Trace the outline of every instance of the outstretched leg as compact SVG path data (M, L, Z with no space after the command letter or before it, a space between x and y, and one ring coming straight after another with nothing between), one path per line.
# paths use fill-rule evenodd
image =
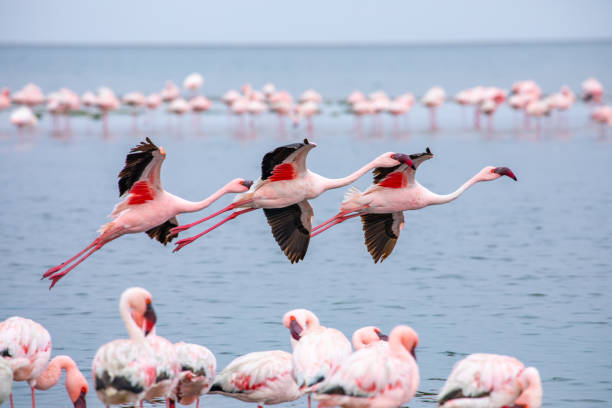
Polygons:
M44 273L41 279L42 279L46 278L62 269L64 267L72 262L83 254L98 243L100 238L96 238L95 240L81 251L71 258L59 265L55 267L51 268Z
M171 235L175 235L192 227L206 221L219 215L225 212L230 211L242 205L252 202L252 200L246 200L234 203L233 203L222 209L206 217L192 223L179 226L173 228L170 232Z
M32 404L32 408L35 408L35 391L34 387L31 387L31 392Z
M82 257L68 268L61 272L54 274L48 277L52 282L49 289L53 288L58 281L63 277L95 252L99 250L106 243L99 243Z
M358 213L347 215L346 215L336 218L336 220L331 223L323 228L312 234L311 233L311 238L316 236L317 235L334 226L344 221L355 217L361 215L361 212L356 212Z
M256 210L258 208L251 208L243 210L234 212L232 214L203 232L192 237L183 239L176 242L176 247L172 252L176 252L183 247L189 244L218 227L242 214L252 211Z
M353 212L357 212L362 210L368 207L368 205L364 205L353 210L347 211L342 211L337 214L333 217L324 222L324 223L320 224L312 229L311 232L314 232L326 225L336 220L337 219L346 215Z

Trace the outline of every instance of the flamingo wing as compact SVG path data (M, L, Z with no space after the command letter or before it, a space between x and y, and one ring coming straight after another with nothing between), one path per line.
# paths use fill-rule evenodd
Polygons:
M312 227L313 210L306 199L296 204L280 208L265 208L263 209L275 239L291 263L298 262L303 259L307 251L310 239L310 234Z
M375 168L373 172L374 176L374 183L382 187L395 188L402 188L415 183L415 171L403 162L402 164L391 167L381 167ZM433 157L433 155L428 146L425 152L416 154L409 154L410 158L416 168L425 161Z
M380 260L381 262L390 255L393 250L404 224L404 219L403 212L398 212L381 214L369 213L361 215L365 241L366 246L376 264Z
M153 198L155 191L162 191L160 176L161 166L165 158L165 154L147 137L145 142L141 142L138 146L132 148L126 157L125 166L118 175L119 179L118 183L119 191L121 197L128 192L131 193L132 197L130 204L139 204Z
M175 216L164 223L148 230L147 233L151 239L155 239L165 245L173 240L178 234L170 235L170 230L176 227L180 224Z
M309 143L305 138L303 143L295 143L278 147L272 151L265 154L262 160L262 180L277 181L294 179L300 174L306 171L305 161L308 152L317 145Z

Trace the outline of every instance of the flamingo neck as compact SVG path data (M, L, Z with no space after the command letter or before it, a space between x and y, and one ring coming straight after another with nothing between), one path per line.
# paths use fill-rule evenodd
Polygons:
M456 199L460 196L469 188L476 183L482 181L479 174L477 174L471 178L467 181L455 191L449 194L441 195L433 193L432 192L427 205L435 205L444 204L452 201Z
M370 170L376 166L376 162L377 161L373 160L351 174L345 177L341 178L333 179L323 178L322 190L319 194L331 189L340 188L348 185L352 183L358 179Z
M125 326L129 336L132 341L145 343L145 337L143 331L138 326L132 317L131 312L131 308L129 303L129 299L122 297L120 301L120 307L119 305L120 314Z
M45 370L36 380L35 388L41 390L48 390L57 384L60 379L62 370L66 370L68 376L74 369L78 370L75 362L69 357L64 355L54 357Z
M228 189L227 185L226 185L211 195L207 198L201 201L194 202L182 199L181 200L178 206L178 212L181 213L196 212L208 207L210 205L224 195L228 193Z
M538 370L532 367L527 367L519 376L519 380L523 389L523 390L518 399L515 401L515 405L522 405L528 408L537 408L541 407L542 395L542 389L541 380Z

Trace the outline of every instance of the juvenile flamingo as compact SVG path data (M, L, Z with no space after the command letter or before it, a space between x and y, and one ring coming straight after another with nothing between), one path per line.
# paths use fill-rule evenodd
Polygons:
M208 394L219 394L235 398L245 402L257 403L259 408L263 408L264 405L276 404L293 401L299 398L302 394L295 381L292 374L293 360L291 354L280 350L253 352L239 357L235 359L217 375Z
M107 406L141 402L146 392L155 382L157 376L155 359L153 351L145 337L153 328L157 320L152 303L152 295L147 290L137 287L125 289L120 298L119 305L120 314L130 338L126 339L118 339L105 344L98 349L93 361L92 371L97 395L101 402ZM144 330L136 324L134 317L142 317Z
M414 397L419 383L419 371L416 361L415 350L418 344L418 337L416 332L408 326L398 326L390 333L388 347L365 347L348 356L330 376L320 385L314 398L320 402L319 407L330 407L334 406L390 408L399 407Z
M326 377L335 371L338 366L352 351L351 344L344 334L336 329L321 326L317 317L311 311L304 309L295 309L286 313L283 318L283 323L290 331L293 350L293 375L301 391L309 394L308 398L309 408L311 403L310 393L315 392Z
M542 392L541 381L538 370L533 367L525 368L524 364L513 357L491 354L472 354L454 365L452 371L438 395L438 403L440 408L471 408L475 407L492 408L512 407L531 408L540 408L542 404Z
M345 196L338 214L325 222L313 228L313 237L333 226L353 217L360 216L362 221L366 246L375 263L388 257L392 252L404 223L403 211L420 209L432 205L444 204L454 200L470 187L477 182L494 180L504 175L516 180L515 176L511 170L506 167L497 167L487 166L466 182L458 189L452 193L444 195L434 193L419 184L415 179L416 168L425 161L434 157L428 147L424 153L410 155L414 168L404 164L388 168L378 168L374 170L374 183L362 193L355 188L350 189Z
M174 348L178 362L181 367L181 371L175 383L170 395L170 407L174 407L175 402L185 405L190 405L196 400L196 408L199 408L200 397L208 392L211 387L216 374L216 359L212 352L206 347L195 344L180 342L174 344Z
M90 244L70 259L44 273L43 278L48 278L52 281L51 288L64 276L91 255L109 242L125 234L130 233L146 232L150 238L156 239L165 245L174 238L175 233L169 233L171 228L176 227L178 223L176 216L182 213L198 211L205 208L225 194L246 192L253 182L242 179L234 179L203 201L193 202L185 200L162 189L160 172L166 153L163 147L158 147L147 137L146 142L142 142L130 151L126 158L126 165L119 174L119 194L125 199L117 204L110 215L114 220L101 227L99 236Z
M225 208L209 216L195 222L174 228L169 233L174 234L185 230L225 212L239 208L228 217L199 234L192 237L180 240L176 244L175 252L228 221L248 212L263 208L275 239L289 260L293 263L303 259L308 248L312 223L313 210L308 201L317 197L327 190L345 186L353 182L374 167L386 167L395 166L400 163L396 158L405 159L408 166L413 165L409 157L389 152L381 155L347 177L336 179L328 179L306 169L306 155L317 145L304 138L304 143L296 143L279 147L265 155L262 161L262 176L251 187L249 191L236 197L233 203Z

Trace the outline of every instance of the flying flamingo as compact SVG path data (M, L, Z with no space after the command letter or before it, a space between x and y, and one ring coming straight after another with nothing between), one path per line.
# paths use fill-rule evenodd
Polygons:
M265 155L262 161L262 177L253 184L248 192L237 196L232 204L213 214L195 222L174 228L169 233L174 234L183 231L220 214L238 208L242 208L198 235L178 241L175 252L228 221L248 212L263 208L274 237L289 260L293 263L303 259L308 248L313 211L307 200L315 198L327 190L345 186L353 182L372 168L396 166L400 163L396 158L401 156L391 152L384 153L347 177L336 179L327 179L305 168L307 153L317 145L304 138L304 143L296 143L279 147ZM412 165L409 157L401 155L408 165Z
M512 171L506 167L497 167L487 166L452 193L444 195L434 193L419 184L415 179L416 168L423 162L434 157L428 147L424 153L410 155L414 168L403 164L394 167L374 169L374 183L363 193L355 188L350 189L341 205L340 212L335 216L313 229L313 237L333 226L353 217L360 216L362 221L366 246L375 263L383 260L390 255L396 243L404 223L403 211L420 209L432 205L444 204L454 200L470 187L477 182L494 180L504 175L517 180Z
M190 405L196 400L196 408L199 408L200 396L207 393L211 387L216 374L216 359L212 352L206 347L195 344L180 342L174 344L174 348L178 362L181 367L181 371L173 388L170 395L170 407L175 407L175 401L183 405Z
M119 174L119 194L125 199L117 204L110 215L114 220L101 227L101 233L94 241L73 257L44 273L43 278L48 278L52 281L51 288L64 276L92 254L100 249L109 242L125 234L130 233L146 232L151 239L155 238L164 245L173 240L175 234L169 233L170 229L178 225L176 216L181 213L198 211L205 208L225 194L246 192L253 182L242 179L234 179L203 201L195 202L187 201L164 190L161 185L161 167L166 155L164 148L158 147L147 137L146 142L142 142L130 151L126 158L126 165Z
M0 405L2 405L6 400L10 398L12 392L13 374L8 359L0 358Z
M32 407L35 408L35 387L37 382L37 378L45 371L49 361L52 347L50 334L43 326L38 323L26 318L14 316L7 319L0 323L0 355L9 362L13 373L13 377L14 381L27 381L31 388L32 400ZM11 408L13 408L12 394L11 396Z
M418 344L418 337L416 332L408 326L398 326L390 333L388 347L365 347L348 356L330 376L320 386L315 397L319 402L319 407L345 406L358 407L399 407L414 397L419 383L419 371L416 361L415 349Z
M253 352L236 358L216 376L213 384L208 394L219 394L235 398L245 402L257 403L259 408L263 408L264 405L276 404L293 401L301 397L301 393L292 375L293 361L291 354L280 350Z
M290 331L293 350L293 374L298 386L302 392L309 394L308 398L309 408L311 403L310 393L315 392L321 382L325 380L327 376L334 372L338 366L352 351L351 344L347 338L339 330L321 326L316 315L307 309L296 309L288 312L283 316L283 323Z
M133 287L125 290L120 297L119 310L130 339L117 339L105 344L98 349L93 360L92 371L96 392L99 399L107 408L111 405L118 405L141 402L146 392L155 382L157 374L156 369L156 362L152 348L146 341L146 337L154 327L157 319L152 304L152 295L145 289L138 287ZM142 317L144 330L136 323L134 317Z
M452 371L438 395L438 403L440 408L458 408L479 407L496 408L509 407L540 408L542 404L542 392L541 381L538 370L533 367L525 368L524 364L513 357L491 354L472 354L454 365Z

